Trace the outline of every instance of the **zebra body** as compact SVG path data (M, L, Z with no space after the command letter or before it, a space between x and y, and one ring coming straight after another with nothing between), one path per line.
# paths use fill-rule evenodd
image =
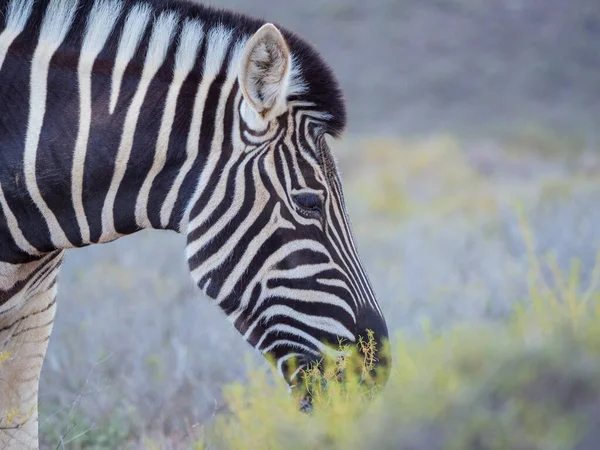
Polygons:
M341 134L346 119L342 97L334 77L316 52L293 33L238 14L187 3L125 0L0 0L0 193L0 448L37 448L37 385L54 317L58 272L66 249L111 241L145 228L173 230L187 235L186 255L193 280L225 313L246 340L260 351L273 357L282 376L292 385L298 372L287 367L292 357L306 364L328 350L325 343L342 338L352 343L367 327L374 330L378 339L387 338L386 325L356 251L344 205L341 184L324 136Z

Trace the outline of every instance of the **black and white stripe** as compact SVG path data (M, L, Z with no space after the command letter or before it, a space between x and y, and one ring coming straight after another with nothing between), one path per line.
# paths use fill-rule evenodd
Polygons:
M224 311L250 344L276 358L280 372L290 383L295 375L286 368L292 355L307 362L318 357L341 337L352 342L369 327L381 338L387 337L385 322L356 251L335 163L323 136L339 136L345 124L345 112L340 90L329 68L309 45L289 31L235 13L177 1L97 0L0 0L0 171L0 330L25 319L18 313L32 296L54 290L63 249L110 241L145 228L168 229L187 234L186 254L193 279ZM0 334L0 350L18 345Z

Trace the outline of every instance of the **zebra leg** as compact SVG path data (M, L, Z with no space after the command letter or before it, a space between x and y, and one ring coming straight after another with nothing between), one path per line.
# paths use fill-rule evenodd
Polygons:
M55 312L56 284L48 289L29 297L15 313L8 312L0 317L0 449L38 449L38 386L43 361L52 328Z

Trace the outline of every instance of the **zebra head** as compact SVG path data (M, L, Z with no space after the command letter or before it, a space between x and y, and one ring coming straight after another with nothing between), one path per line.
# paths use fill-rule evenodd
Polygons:
M355 343L371 329L378 343L388 338L386 323L356 249L335 161L325 139L327 134L337 137L344 125L345 111L340 91L330 71L309 47L291 34L286 38L273 24L266 24L244 41L231 61L235 68L235 78L228 89L224 80L222 90L224 127L215 162L216 182L208 188L199 187L188 213L188 238L187 255L192 275L199 287L223 309L233 324L249 343L274 361L279 372L291 386L297 383L298 371L344 343ZM388 379L390 361L380 356L378 369L383 383ZM210 180L210 170L205 167L200 180Z

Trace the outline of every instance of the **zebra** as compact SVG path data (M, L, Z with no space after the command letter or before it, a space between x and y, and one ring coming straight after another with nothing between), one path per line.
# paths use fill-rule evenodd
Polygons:
M170 230L186 235L185 255L193 281L222 311L249 344L270 359L289 386L299 385L300 371L329 352L340 339L353 344L369 329L380 343L388 339L387 325L356 247L344 199L338 167L326 137L339 138L346 126L346 109L342 91L330 67L307 41L281 26L227 10L176 0L0 0L0 321L0 448L36 448L38 444L38 382L56 311L57 280L64 254L68 249L109 242L144 229ZM377 368L383 384L387 381L392 360L381 355Z

